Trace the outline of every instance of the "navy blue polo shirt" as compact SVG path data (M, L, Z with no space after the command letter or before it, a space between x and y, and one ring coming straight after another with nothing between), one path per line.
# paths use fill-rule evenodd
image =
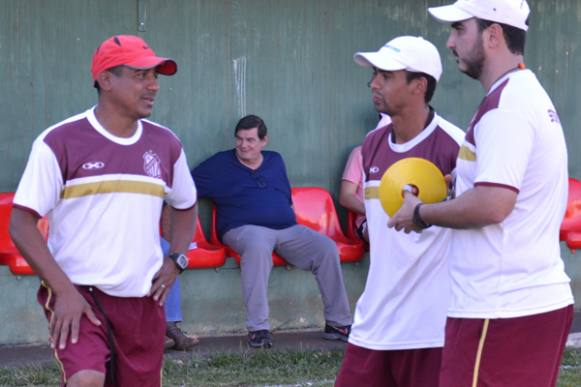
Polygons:
M199 196L209 198L214 201L217 208L217 230L220 238L229 230L244 225L257 225L275 229L281 229L296 225L296 220L292 205L290 185L283 160L279 153L271 151L262 151L263 161L259 169L253 170L242 164L236 156L235 149L216 153L192 170L192 174Z

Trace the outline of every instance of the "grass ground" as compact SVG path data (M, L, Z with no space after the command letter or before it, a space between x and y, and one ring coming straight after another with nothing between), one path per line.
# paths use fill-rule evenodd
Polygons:
M209 357L194 357L186 362L179 360L167 360L164 368L164 386L270 386L274 385L307 386L332 386L342 355L342 351L318 352L290 352L259 351L255 352L230 354L215 354ZM59 384L59 374L55 366L0 369L0 386L54 386ZM574 387L581 386L581 350L568 350L565 354L558 385L560 387Z

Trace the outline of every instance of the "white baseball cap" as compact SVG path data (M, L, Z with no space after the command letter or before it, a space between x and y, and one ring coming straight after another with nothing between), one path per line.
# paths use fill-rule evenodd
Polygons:
M357 52L354 56L354 61L361 66L366 67L374 67L386 71L393 71L402 70L425 73L434 77L437 82L442 74L442 66L440 56L436 47L431 43L421 37L406 36L402 36L393 39L387 43L376 52Z
M466 20L474 17L485 20L505 24L527 31L529 26L526 24L530 11L529 5L526 0L458 0L453 4L445 6L435 7L427 9L435 18L445 22L456 22Z

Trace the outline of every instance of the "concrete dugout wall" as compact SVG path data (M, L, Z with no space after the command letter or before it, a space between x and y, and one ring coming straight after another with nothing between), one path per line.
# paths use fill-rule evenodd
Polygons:
M465 127L484 93L479 84L460 74L444 44L450 27L431 20L425 8L449 1L417 0L211 0L3 0L0 5L0 131L0 191L15 191L33 140L47 126L94 105L96 98L89 72L92 53L102 40L115 33L141 34L159 54L174 57L180 66L177 76L162 79L152 119L173 128L182 140L192 166L216 151L233 145L233 126L242 114L255 113L264 117L270 129L270 148L283 154L293 186L318 185L337 193L343 164L351 148L359 142L376 121L366 84L371 72L355 65L351 56L358 50L375 50L396 35L423 35L439 47L445 70L432 104L438 112L461 127ZM573 0L534 1L526 54L527 66L535 71L552 96L565 129L569 150L571 176L581 178L580 134L576 126L580 120L579 97L581 3ZM202 334L219 334L244 331L243 307L240 295L239 271L231 261L223 269L185 272L182 283L185 329ZM6 267L0 265L0 344L38 342L46 339L46 324L34 299L38 278L13 276ZM321 303L313 277L307 272L274 268L269 286L273 329L315 328L322 325ZM344 265L345 280L353 303L364 287L367 263ZM563 253L576 296L581 296L581 264L564 248ZM201 212L207 227L207 206Z

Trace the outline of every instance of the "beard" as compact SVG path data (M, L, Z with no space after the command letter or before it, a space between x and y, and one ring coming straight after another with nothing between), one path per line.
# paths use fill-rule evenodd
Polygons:
M473 48L470 51L462 61L465 67L465 68L459 70L472 78L478 80L482 73L485 58L482 37L480 36ZM458 62L460 61L457 53L454 49L453 52L456 57Z

